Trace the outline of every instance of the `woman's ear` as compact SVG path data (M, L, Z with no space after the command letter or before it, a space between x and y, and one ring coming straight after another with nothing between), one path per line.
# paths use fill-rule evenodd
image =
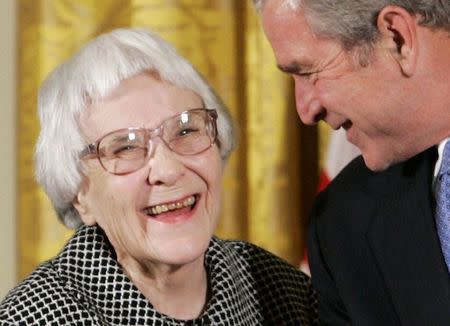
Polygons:
M418 54L418 40L417 36L418 18L402 8L397 6L390 5L383 8L380 12L377 18L377 26L384 47L388 49L398 63L403 74L408 77L412 76L415 72Z
M88 183L85 179L82 183L80 189L76 197L73 202L73 205L77 210L81 218L85 225L91 226L97 224L89 204L89 200Z

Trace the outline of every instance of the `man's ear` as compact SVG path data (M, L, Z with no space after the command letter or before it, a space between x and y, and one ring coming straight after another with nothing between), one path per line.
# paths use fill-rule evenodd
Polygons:
M84 180L81 185L78 193L76 197L73 202L73 205L77 210L81 218L85 225L91 226L96 224L96 221L92 213L92 211L89 204L88 195L88 185L86 181Z
M418 47L417 28L418 24L417 17L411 14L403 8L396 6L390 5L383 8L380 12L377 19L377 25L383 44L390 52L397 61L401 70L404 75L409 77L413 75L416 68L418 53Z

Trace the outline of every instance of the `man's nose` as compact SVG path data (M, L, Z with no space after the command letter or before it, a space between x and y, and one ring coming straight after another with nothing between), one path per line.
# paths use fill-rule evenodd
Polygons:
M322 107L315 88L314 84L303 77L294 76L295 90L295 98L297 111L300 118L304 124L308 125L312 125L316 124L323 119L326 112L324 107Z

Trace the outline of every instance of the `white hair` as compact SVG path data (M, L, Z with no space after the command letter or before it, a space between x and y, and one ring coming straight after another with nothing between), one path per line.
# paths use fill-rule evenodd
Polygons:
M167 81L180 88L191 90L200 96L206 108L217 109L218 143L221 157L225 161L234 147L235 139L233 125L229 112L223 103L208 84L189 62L180 56L172 46L152 32L141 29L118 29L100 36L89 43L70 59L56 68L43 83L40 89L38 99L38 108L41 127L35 153L36 178L48 195L61 221L70 228L74 228L82 224L81 218L72 203L77 194L82 180L79 153L87 144L78 125L79 116L91 103L99 101L104 98L125 79L147 71L155 72L163 80Z

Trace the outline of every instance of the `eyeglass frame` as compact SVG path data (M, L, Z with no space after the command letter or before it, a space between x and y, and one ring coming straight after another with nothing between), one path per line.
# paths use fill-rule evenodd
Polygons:
M87 156L92 156L92 158L97 158L103 169L109 173L116 175L123 175L134 172L143 167L148 160L148 157L141 166L131 171L120 173L115 173L107 169L101 160L99 148L101 142L108 136L114 133L127 130L129 131L138 130L144 130L148 136L148 144L154 137L160 137L164 144L173 152L179 155L187 156L200 154L210 148L217 141L218 135L217 121L218 115L217 111L215 109L199 108L191 108L193 109L186 110L163 120L156 128L135 127L121 128L107 133L102 136L93 143L89 144L80 152L79 159L82 160ZM178 153L171 148L169 144L167 144L163 137L163 125L168 121L174 118L190 112L197 112L202 111L206 113L212 124L214 136L211 140L209 146L202 150L191 154L182 154ZM146 147L147 150L146 157L150 156L151 151L148 145Z

